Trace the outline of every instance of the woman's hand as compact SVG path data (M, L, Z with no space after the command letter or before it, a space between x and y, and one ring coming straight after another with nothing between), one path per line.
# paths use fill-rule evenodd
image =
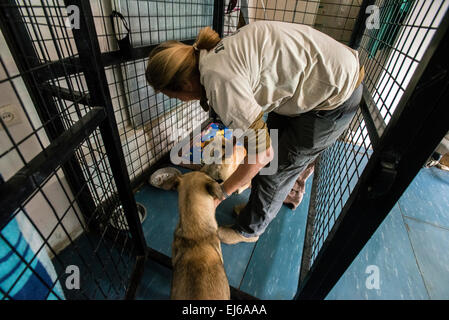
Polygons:
M220 205L219 204L224 200L215 198L214 201L215 208L216 208Z

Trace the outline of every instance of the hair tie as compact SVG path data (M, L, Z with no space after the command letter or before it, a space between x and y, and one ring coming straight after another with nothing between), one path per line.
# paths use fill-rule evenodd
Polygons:
M199 51L199 49L197 47L197 43L195 43L192 45L195 51Z

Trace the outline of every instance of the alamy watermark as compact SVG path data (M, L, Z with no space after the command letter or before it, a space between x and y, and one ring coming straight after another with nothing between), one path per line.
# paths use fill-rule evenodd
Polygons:
M378 6L374 5L371 5L366 8L366 14L370 14L366 21L366 28L369 30L376 29L380 29L380 10Z
M365 274L366 274L370 275L366 278L365 285L368 290L379 290L380 288L380 271L378 266L374 265L368 265L365 270Z
M67 7L66 8L68 16L65 20L65 24L66 28L73 29L80 29L80 10L78 6L74 5L71 5Z
M65 281L65 285L66 289L71 290L79 290L80 288L80 271L78 266L74 265L69 265L68 267L67 265L65 272L67 275L67 277Z

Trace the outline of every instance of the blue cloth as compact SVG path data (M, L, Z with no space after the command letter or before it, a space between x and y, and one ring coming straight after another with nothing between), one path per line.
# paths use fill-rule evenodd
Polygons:
M201 143L194 144L191 148L189 154L183 154L182 157L183 159L193 161L193 155L196 151L201 155L201 159L203 159L203 147L204 143L213 139L218 135L222 134L225 139L232 141L233 134L232 130L220 123L210 123L204 130L201 134ZM239 140L236 145L243 145Z
M23 235L16 218L1 230L0 245L0 299L35 300L47 300L64 299L64 295L58 281L54 287L53 284L56 280L56 273L44 247L40 250L37 257L34 251ZM38 246L39 248L43 244L41 240Z

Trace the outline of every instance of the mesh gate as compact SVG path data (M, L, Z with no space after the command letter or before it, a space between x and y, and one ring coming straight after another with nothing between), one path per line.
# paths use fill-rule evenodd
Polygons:
M58 1L35 2L31 1L20 2L8 1L1 4L2 47L0 84L3 96L19 123L12 127L6 118L1 120L1 155L2 163L0 243L2 262L0 296L4 299L116 299L125 296L137 254L141 254L142 247L136 232L131 236L137 214L134 200L124 193L121 187L129 185L129 179L120 172L120 150L114 142L111 124L114 120L89 87L86 80L87 73L76 50L79 39L66 24L66 5ZM2 46L7 41L9 48Z
M183 103L154 92L146 83L144 75L145 62L150 51L160 42L172 39L192 43L201 28L212 24L215 6L208 1L184 1L180 2L100 0L94 1L10 1L1 3L2 45L2 58L1 88L14 112L22 121L17 127L1 121L2 196L0 256L8 260L8 266L0 276L2 283L0 294L3 299L19 299L27 296L22 288L35 286L40 294L28 297L42 299L114 299L132 296L138 280L136 270L142 266L147 250L132 189L137 188L165 158L174 144L182 139L197 127L205 124L209 117L197 103ZM82 282L76 290L67 290L73 270L78 267ZM127 51L122 46L122 37L127 37Z
M359 49L360 60L366 69L364 100L366 109L372 118L367 121L374 122L375 130L369 131L361 110L356 117L351 126L338 143L324 153L321 158L316 187L316 213L311 258L313 262L327 237L356 184L359 180L373 152L374 144L383 134L401 100L412 79L424 55L442 20L447 9L447 4L442 1L377 1L373 3L378 6L380 20L379 29L367 30L363 36Z

